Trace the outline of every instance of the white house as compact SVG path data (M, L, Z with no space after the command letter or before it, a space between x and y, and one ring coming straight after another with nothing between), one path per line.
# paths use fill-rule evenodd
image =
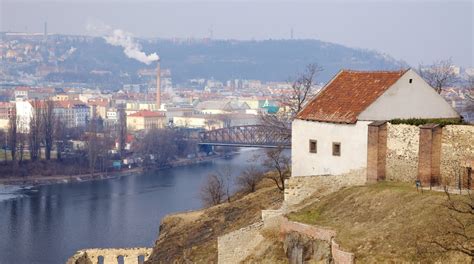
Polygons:
M30 129L30 122L32 118L34 110L33 106L30 101L28 101L24 99L17 98L17 101L15 101L17 120L17 128L19 132L24 133L29 133Z
M388 121L393 119L422 118L426 119L437 118L460 118L457 112L431 87L414 71L410 69L402 71L360 71L342 70L300 111L292 124L292 176L335 175L366 170L367 162L368 125L374 121Z

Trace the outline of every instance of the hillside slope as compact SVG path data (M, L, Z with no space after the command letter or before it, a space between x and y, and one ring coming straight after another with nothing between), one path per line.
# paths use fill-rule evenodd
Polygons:
M192 261L192 263L217 263L217 237L230 232L247 226L260 220L262 208L279 208L283 199L283 195L271 182L263 181L256 192L243 196L240 194L235 195L230 203L224 203L220 205L201 210L190 212L171 215L164 218L160 226L160 234L158 239L155 244L154 249L147 263L182 263L188 261Z
M431 191L417 192L413 185L393 183L381 183L373 185L347 188L329 195L299 211L289 215L290 220L334 228L337 232L336 239L344 249L355 253L357 263L378 263L390 260L396 262L431 262L440 261L446 263L470 263L470 258L464 254L449 252L443 252L432 243L443 233L452 229L453 225L451 213L445 206L447 197L444 193ZM470 214L456 215L464 223L474 220ZM474 224L465 231L469 236L474 237ZM467 197L454 195L452 199L463 199L467 202ZM455 243L452 239L449 243Z

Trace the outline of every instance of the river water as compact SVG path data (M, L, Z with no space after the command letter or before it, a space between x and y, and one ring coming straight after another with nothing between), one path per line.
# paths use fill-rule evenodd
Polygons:
M239 154L228 159L219 159L203 164L187 166L104 180L75 183L47 185L21 189L9 187L0 192L0 220L0 263L26 263L63 263L79 249L102 247L152 247L156 239L161 218L169 213L197 209L202 206L199 196L200 186L204 183L208 174L226 168L230 168L234 177L242 172L249 164L255 154L262 154L261 150L243 149Z

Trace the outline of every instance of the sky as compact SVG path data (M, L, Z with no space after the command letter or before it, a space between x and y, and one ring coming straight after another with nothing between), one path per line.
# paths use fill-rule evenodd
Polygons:
M311 1L296 0L292 1L271 0L222 0L218 1L164 0L153 1L149 0L56 0L47 2L40 0L0 0L0 31L17 31L42 32L45 20L48 25L48 32L53 33L78 34L98 34L87 29L89 24L100 24L122 29L140 37L167 38L202 38L211 36L215 39L259 40L266 39L290 39L292 30L295 39L314 39L341 44L350 47L376 50L405 61L415 67L420 63L428 64L438 60L451 58L455 64L465 67L474 67L474 1L440 1L412 0L392 1L388 0L376 1L361 0Z

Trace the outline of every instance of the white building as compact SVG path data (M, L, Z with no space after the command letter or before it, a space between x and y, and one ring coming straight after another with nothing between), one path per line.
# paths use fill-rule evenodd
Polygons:
M387 121L395 119L422 118L426 119L437 118L460 118L454 109L431 87L414 71L409 69L404 71L384 71L368 72L343 70L339 72L297 116L292 125L292 176L334 175L365 170L367 165L368 126L372 121Z
M19 132L24 133L28 133L30 130L30 120L32 119L34 110L33 106L30 101L25 100L17 99L16 103L15 101L17 120L17 128Z
M56 101L55 103L54 110L53 110L56 117L63 122L64 122L67 127L71 128L78 127L82 127L86 126L87 122L90 118L90 111L89 106L84 103L80 101Z
M240 102L236 100L212 100L206 101L201 102L196 106L196 110L204 114L209 114L213 115L233 113L245 113L250 107L244 102Z

